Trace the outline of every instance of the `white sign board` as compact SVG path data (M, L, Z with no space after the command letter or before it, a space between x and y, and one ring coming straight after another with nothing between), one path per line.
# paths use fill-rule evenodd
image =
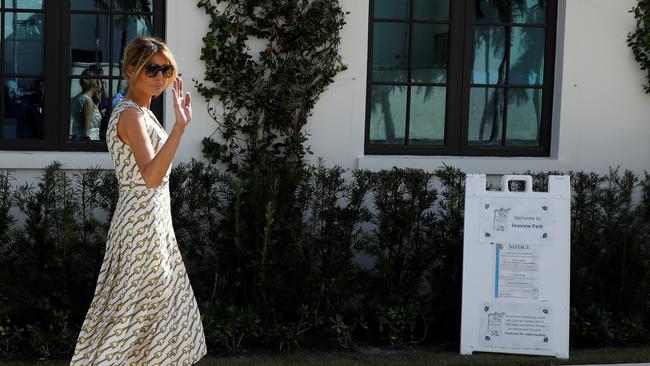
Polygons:
M570 180L568 176L549 176L547 192L533 192L532 187L532 177L508 175L502 177L502 191L486 191L486 176L482 174L468 174L466 179L461 336L461 354L471 354L476 351L555 356L561 358L569 358L569 310L570 260ZM510 181L525 181L525 190L521 192L508 190Z

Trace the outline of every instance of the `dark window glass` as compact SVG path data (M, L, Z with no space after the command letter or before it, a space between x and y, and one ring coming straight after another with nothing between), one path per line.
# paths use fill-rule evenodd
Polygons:
M39 10L43 9L44 4L44 0L5 0L5 7L12 9L22 9Z
M88 141L104 140L110 113L117 102L126 93L127 85L123 75L122 62L124 50L131 39L138 36L149 36L154 34L152 7L152 1L137 1L113 0L112 5L108 0L95 7L92 13L87 12L90 5L86 4L79 14L72 14L70 40L72 56L72 75L79 75L70 79L69 121L67 138L76 144ZM84 5L80 1L78 6Z
M508 10L509 10L508 4L509 0L470 0L471 3L473 3L477 22L497 22L499 23L507 21Z
M409 144L426 144L443 145L445 136L445 119L447 90L445 87L423 86L413 86L411 92Z
M520 23L543 24L546 20L546 0L515 0L513 6L512 13L513 23Z
M374 85L371 90L371 98L372 102L371 113L371 125L370 138L373 143L392 144L403 144L404 140L406 121L406 110L407 88L403 86L381 85Z
M113 6L116 11L137 12L153 12L153 2L150 0L113 0Z
M127 84L123 77L121 64L126 44L135 37L152 35L163 39L164 0L0 0L0 37L0 81L2 85L0 104L0 150L73 150L106 151L105 137L109 116L116 103L127 92ZM152 101L152 109L160 120L162 112L161 97Z
M395 81L406 81L408 73L408 23L395 23L377 22L375 28L373 38L373 61L372 65L373 71L373 80L378 81L386 81L390 82Z
M112 55L111 62L113 63L114 75L120 74L121 62L124 55L124 49L130 40L138 36L148 36L152 34L152 17L145 15L114 15Z
M508 90L508 104L507 108L508 122L506 137L506 145L517 146L538 146L540 143L540 131L543 90L539 88L532 89L518 88L513 88Z
M15 140L43 139L44 131L43 78L4 78L3 105L2 139Z
M111 1L109 0L71 0L71 10L101 10L106 11L110 9L110 5Z
M543 70L544 66L544 61L545 29L541 28L523 27L512 27L510 54L510 84L533 85L542 85L544 78Z
M500 88L477 88L471 88L470 97L468 143L476 145L501 145L503 121L503 101L504 89Z
M73 75L81 75L86 68L91 65L95 65L102 70L102 73L107 73L107 69L109 54L109 33L108 15L96 14L73 14L71 17L70 38L71 70Z
M23 74L40 75L44 72L43 65L44 59L43 55L44 49L44 22L42 13L16 12L6 12L4 15L4 29L3 33L4 45L4 60L5 74Z
M374 5L374 18L386 18L405 19L409 18L410 0L375 0Z
M434 83L445 83L447 76L449 27L445 24L414 24L411 43L413 48L411 55L412 59L411 64L411 82Z
M516 156L548 156L550 141L550 111L553 79L547 60L553 59L557 0L412 0L408 1L371 0L374 10L370 15L371 53L368 80L368 105L365 150L367 154L501 155Z
M506 74L505 61L506 28L498 26L478 26L474 28L474 44L472 76L472 82L475 84L501 84L505 82Z
M413 18L421 20L444 20L449 19L450 3L449 5L450 0L413 0L414 2Z

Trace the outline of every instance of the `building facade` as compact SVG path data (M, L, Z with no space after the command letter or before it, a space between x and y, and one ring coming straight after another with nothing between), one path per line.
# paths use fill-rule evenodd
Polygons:
M432 170L446 163L468 172L492 174L545 170L606 172L611 167L620 166L640 173L650 169L650 96L643 93L644 76L626 43L627 34L635 27L631 10L636 0L502 0L339 0L347 14L340 52L347 67L321 97L307 126L314 156L346 168L388 169L397 166ZM101 132L112 106L125 90L119 63L124 45L134 36L151 34L163 36L174 53L188 90L193 94L194 118L183 139L174 163L201 158L201 140L215 131L215 122L208 116L206 103L193 87L192 79L202 80L203 64L199 59L203 36L208 30L208 19L192 0L131 2L102 0L3 0L2 52L3 112L0 133L0 169L11 169L29 177L53 160L61 161L66 169L83 169L91 166L112 167ZM99 112L99 134L75 133L75 104L82 93L92 97ZM153 106L166 128L171 129L173 114L171 103L157 102Z

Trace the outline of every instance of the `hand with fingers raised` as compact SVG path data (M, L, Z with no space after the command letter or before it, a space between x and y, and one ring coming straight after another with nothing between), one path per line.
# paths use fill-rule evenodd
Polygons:
M175 127L180 127L182 132L188 124L192 118L191 97L190 93L188 91L184 96L183 91L183 82L180 76L177 76L173 83L172 92L172 96L176 119L175 123Z

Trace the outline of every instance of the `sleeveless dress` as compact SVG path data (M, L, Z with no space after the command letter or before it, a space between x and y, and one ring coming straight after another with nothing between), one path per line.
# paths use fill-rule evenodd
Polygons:
M123 366L160 365L193 365L207 353L203 326L197 303L176 240L172 225L168 182L171 168L167 171L161 185L155 188L147 188L129 146L123 143L117 136L117 122L122 111L128 108L135 108L144 113L148 131L155 153L161 149L168 136L150 111L142 108L124 97L116 106L108 123L106 139L119 184L119 199L109 228L105 254L98 278L94 296L82 326L70 365L119 365Z
M92 98L84 93L81 93L74 97L71 103L71 107L70 134L71 139L78 139L86 136L83 107L85 103L89 101L94 106L91 121L91 127L87 135L90 140L100 140L100 127L102 116L98 108L93 101Z

